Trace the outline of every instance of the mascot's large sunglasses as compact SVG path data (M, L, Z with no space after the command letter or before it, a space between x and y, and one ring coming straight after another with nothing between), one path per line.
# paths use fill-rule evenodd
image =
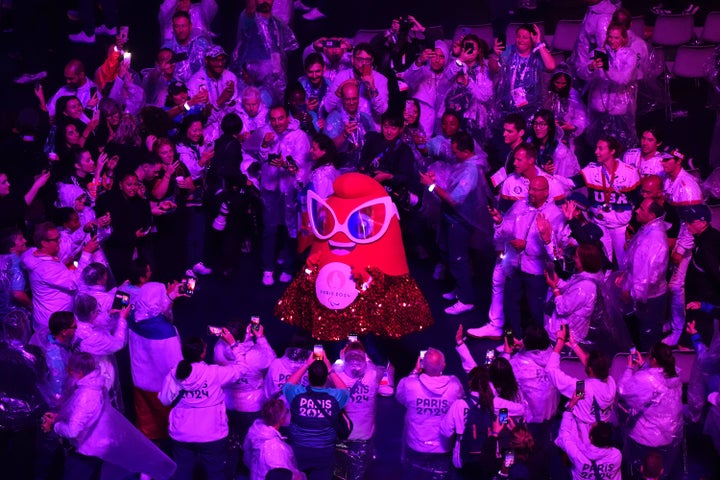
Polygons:
M313 191L308 191L307 199L310 225L316 237L321 240L327 240L338 232L343 233L352 241L358 244L365 244L374 242L383 236L387 230L393 217L396 216L399 220L399 212L390 197L381 197L370 200L353 209L343 223L338 222L335 210Z

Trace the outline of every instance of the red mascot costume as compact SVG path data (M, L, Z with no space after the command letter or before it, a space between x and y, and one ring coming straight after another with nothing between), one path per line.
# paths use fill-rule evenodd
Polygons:
M307 194L309 219L315 238L304 270L299 273L282 296L275 308L275 315L285 322L310 331L314 338L325 341L345 339L350 334L373 333L382 337L396 338L424 329L433 323L428 304L409 272L402 239L397 208L381 184L368 176L357 173L348 173L337 178L333 185L334 193L325 201L311 191Z

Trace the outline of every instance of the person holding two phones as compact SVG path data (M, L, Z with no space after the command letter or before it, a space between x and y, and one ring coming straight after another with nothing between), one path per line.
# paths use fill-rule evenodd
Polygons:
M249 323L242 320L231 320L225 328L209 326L209 332L220 339L215 343L213 358L218 365L234 365L243 371L242 378L223 387L229 423L228 457L226 472L229 478L234 478L241 458L240 446L250 427L260 415L265 399L263 391L265 374L276 356L266 337L259 316L252 316ZM236 341L231 344L225 341L227 330Z
M631 475L626 478L638 478L639 466L650 451L655 449L664 456L664 467L668 478L680 478L679 460L683 430L682 383L678 376L671 347L661 342L657 342L651 347L647 361L637 349L629 355L626 369L618 384L619 401L631 412L627 426L628 431L623 450L623 457Z
M602 352L595 350L587 353L579 346L565 324L556 332L557 341L546 367L547 372L553 384L564 397L571 398L576 394L583 394L572 410L572 417L582 438L589 438L589 432L592 425L597 422L609 422L611 412L615 402L617 389L615 380L610 375L610 359ZM575 378L563 372L560 368L560 353L567 344L584 365L587 378Z

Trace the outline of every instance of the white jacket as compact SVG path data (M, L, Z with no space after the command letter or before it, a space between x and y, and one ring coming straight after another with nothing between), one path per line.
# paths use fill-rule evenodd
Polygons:
M598 287L604 281L602 272L593 273L581 272L574 275L566 281L561 280L558 284L561 294L555 298L555 308L552 314L547 318L545 327L552 341L556 341L556 333L562 325L568 325L573 336L577 341L582 342L588 334L592 315L600 292Z
M131 295L131 304L134 308L134 314L128 319L129 335L129 348L132 378L135 387L151 392L159 392L167 373L182 360L180 338L178 332L171 320L172 310L172 304L166 293L166 288L164 284L156 282L148 282L139 289L125 285L121 288Z
M565 221L562 211L550 199L538 208L533 207L527 200L516 201L504 217L502 223L495 226L494 240L496 245L504 245L503 269L508 275L515 269L533 275L542 275L547 261L552 260L552 249L545 245L540 235L537 225L537 218L541 213L551 223L554 237L559 237ZM521 239L526 241L525 248L520 252L509 244L512 239Z
M192 363L192 371L189 377L183 380L177 380L175 368L166 376L158 397L162 404L168 406L172 404L179 395L183 396L170 412L169 419L169 436L174 440L182 442L211 442L225 438L228 434L228 422L222 387L238 380L242 374L241 368L233 364L226 366L208 365L203 362Z
M621 480L621 468L622 456L620 451L616 448L600 448L591 444L586 436L579 430L570 412L565 412L561 423L556 445L565 451L571 461L573 480L596 479L593 464L594 463L601 478L609 480Z
M262 408L265 398L263 390L265 374L276 356L264 335L254 343L250 337L233 348L222 340L218 340L214 348L214 362L220 365L227 365L234 364L242 370L242 375L236 382L228 384L223 388L225 395L225 402L228 409L243 412L259 412Z
M22 255L21 260L23 267L28 271L33 303L34 330L47 329L50 315L57 311L72 311L73 298L78 288L80 273L84 267L90 263L91 259L90 254L83 252L79 261L78 269L70 270L56 258L38 253L35 248L31 248Z
M493 403L494 414L498 415L501 408L508 408L508 414L513 417L525 417L528 411L528 405L524 397L522 390L518 391L520 397L518 402L499 397L493 384L489 383L494 396ZM478 365L477 364L471 354L466 344L457 345L456 350L461 359L462 366L467 374Z
M629 436L639 444L651 447L660 447L669 445L682 436L683 421L682 410L682 384L678 377L665 378L662 368L646 368L638 371L628 368L624 373L619 383L618 390L620 396L629 407L637 412L642 412Z
M650 299L656 298L667 292L667 282L666 278L669 261L669 251L666 231L667 227L663 217L655 219L642 226L627 246L623 269L624 273L622 281L623 289L629 291L632 299L638 302L646 302Z
M80 340L78 347L78 351L90 353L95 356L97 364L99 370L106 379L105 387L109 390L114 385L116 376L114 354L125 346L127 335L127 322L121 317L118 321L117 329L112 333L88 323L77 321L76 338Z
M696 179L690 173L683 169L674 180L665 174L663 181L663 190L669 203L677 208L703 203L703 193ZM694 238L687 228L687 224L682 221L676 244L673 251L685 256L690 255L694 245Z
M375 430L376 408L376 398L380 379L375 365L368 361L366 367L365 374L358 379L346 374L342 367L335 366L334 370L340 377L347 387L350 393L350 397L345 407L345 411L353 422L353 429L348 439L351 441L364 441L373 438Z
M405 416L405 428L406 442L409 447L417 452L426 453L445 453L450 451L450 443L448 438L441 435L439 427L444 416L455 401L463 396L463 389L459 380L454 376L430 376L424 373L419 375L411 375L402 379L397 386L396 399L407 408Z
M577 421L588 426L596 422L596 408L600 408L598 414L601 421L608 421L616 398L616 384L610 375L605 381L595 378L585 378L585 396L579 400L573 410L573 414ZM576 383L579 379L570 376L561 371L559 366L560 356L555 352L551 352L546 369L553 383L562 395L571 399L576 390Z
M70 440L80 454L101 458L105 462L113 465L113 472L142 473L148 474L153 478L161 480L170 478L176 469L176 464L139 431L121 414L111 406L104 388L104 380L101 373L95 370L79 380L75 390L63 408L53 429L57 434Z
M288 358L287 351L285 356L276 359L271 362L266 374L264 384L264 398L269 399L277 397L282 398L286 398L281 393L282 388L293 373L305 364L309 352L301 359L297 361ZM309 385L307 374L303 374L300 384L305 386Z
M559 401L559 391L552 382L546 369L552 351L549 347L547 350L523 350L511 356L509 360L518 383L519 389L527 403L527 408L524 419L529 423L539 423L552 418L556 412Z
M298 471L292 448L286 443L278 430L265 424L261 419L257 419L249 429L244 441L243 448L244 454L243 461L250 471L250 480L264 480L268 472L274 468L285 468L293 472L293 480L298 475Z

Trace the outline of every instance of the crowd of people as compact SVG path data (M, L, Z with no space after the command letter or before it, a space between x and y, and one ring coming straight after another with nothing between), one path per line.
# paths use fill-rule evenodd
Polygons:
M113 2L102 2L105 23L95 28L86 8L76 44L109 40L105 61L93 71L79 59L67 58L62 88L47 96L41 72L16 79L33 85L37 104L21 110L0 161L0 308L3 318L0 346L0 435L20 478L92 479L104 475L191 479L198 464L209 478L364 479L373 462L377 395L393 395L405 408L402 461L406 478L538 478L680 479L684 422L701 422L720 453L720 314L720 232L713 227L704 191L680 149L666 144L665 124L636 130L639 96L652 96L658 80L647 42L630 31L631 14L612 0L589 0L574 52L561 64L545 44L534 1L522 1L514 19L523 21L509 39L502 24L492 46L471 32L448 40L410 15L394 19L389 28L366 43L329 35L300 46L292 30L293 11L323 13L298 1L248 0L238 21L237 44L230 53L212 40L216 1L164 0L158 15L162 36L153 66L136 71ZM233 276L240 254L255 253L260 260L257 289L292 281L314 239L306 217L312 204L333 195L333 182L345 172L360 172L381 183L396 205L408 255L434 263L433 278L451 286L444 295L446 315L479 315L478 262L493 261L488 321L458 332L455 339L468 384L445 372L445 353L434 347L421 352L410 374L395 384L384 343L367 335L320 344L299 331L278 359L258 319L209 328L216 340L211 364L203 337L181 337L172 320L175 299L193 295L199 275ZM678 347L698 352L685 403L673 349ZM115 353L129 348L133 406L124 405ZM466 344L467 338L503 341L477 363ZM560 366L564 356L581 361L587 377L572 378ZM614 354L627 353L627 370L617 379L609 372ZM288 64L302 47L302 66ZM135 427L120 413L134 409Z

